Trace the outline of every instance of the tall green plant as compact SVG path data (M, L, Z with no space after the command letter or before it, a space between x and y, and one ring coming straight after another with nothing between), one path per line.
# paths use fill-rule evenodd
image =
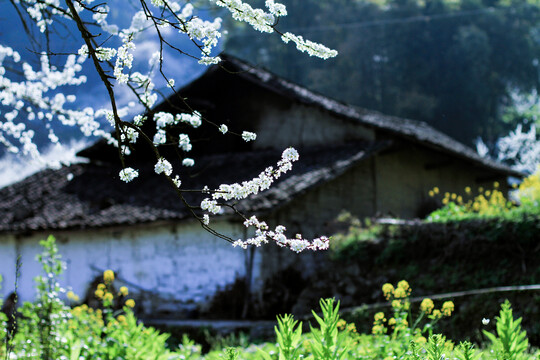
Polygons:
M315 360L340 360L346 352L348 345L346 341L346 337L338 331L337 325L339 320L339 301L335 302L335 298L330 298L328 299L321 299L320 304L323 316L322 318L313 311L312 312L319 326L319 329L314 328L310 325L312 338L311 349Z
M528 340L525 331L521 329L521 324L522 318L514 319L510 302L507 299L501 306L500 315L495 319L497 320L496 329L497 335L496 335L484 330L483 332L490 341L498 354L498 359L511 360L518 360L524 357L524 354L528 347Z

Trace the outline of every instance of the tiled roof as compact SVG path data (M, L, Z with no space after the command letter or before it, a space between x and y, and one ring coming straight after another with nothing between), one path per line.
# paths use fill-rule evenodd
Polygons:
M58 170L45 170L0 190L0 232L22 232L42 230L91 228L184 219L190 216L188 211L165 178L154 173L151 164L140 164L140 177L127 185L118 179L119 165L88 163L83 163L64 167ZM242 202L240 209L252 213L262 213L283 205L298 195L338 176L355 164L386 146L382 143L377 144L356 143L344 145L303 149L299 162L294 163L293 170L285 175L270 189ZM243 153L210 155L200 158L194 167L182 169L182 189L200 189L205 185L215 188L221 183L232 183L250 179L259 174L267 166L276 164L281 154L275 151L252 151ZM197 205L204 197L199 193L185 192L184 197L193 205Z
M317 107L341 117L369 126L453 155L467 160L500 173L521 177L523 174L505 165L487 158L480 157L475 151L432 127L424 122L387 115L379 112L360 108L343 103L314 92L278 76L264 69L253 66L235 57L225 54L220 54L221 58L225 61L223 65L231 72L240 77L280 95L294 99L299 102ZM212 73L218 69L210 69L207 73ZM196 80L191 84L196 84Z

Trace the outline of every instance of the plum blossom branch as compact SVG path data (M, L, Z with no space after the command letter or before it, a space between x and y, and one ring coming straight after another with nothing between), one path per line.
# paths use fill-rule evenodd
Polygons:
M260 245L271 241L295 251L327 249L329 239L322 237L309 242L300 235L289 240L285 235L285 227L280 225L271 231L265 222L242 214L232 202L240 201L267 189L281 176L291 170L293 162L298 159L298 152L292 148L286 149L276 167L268 167L255 178L241 183L223 184L215 189L204 188L200 190L185 189L171 162L160 154L159 146L173 144L185 167L194 166L195 160L186 156L194 146L187 131L173 132L172 128L185 127L197 128L204 122L210 123L223 135L235 135L246 141L256 141L257 134L249 131L236 132L224 124L215 124L184 102L184 110L174 105L175 112L154 111L153 107L161 93L156 85L154 71L159 68L159 74L165 81L167 90L176 94L174 78L168 76L169 69L165 69L163 55L165 46L185 56L196 58L200 64L210 65L219 63L222 59L212 55L221 37L221 17L206 21L196 15L194 6L188 2L183 5L173 0L141 0L131 19L129 27L123 29L108 20L110 9L106 2L94 4L94 0L65 0L65 6L58 0L11 0L29 35L31 31L22 17L25 12L46 39L46 50L40 54L40 71L21 61L20 54L0 44L0 103L10 109L0 117L0 142L13 152L21 151L39 158L39 150L33 140L34 132L26 127L25 121L42 120L49 122L56 120L67 126L78 126L85 136L101 136L117 147L122 168L118 177L125 182L136 181L140 171L126 165L130 149L139 139L143 139L155 154L154 172L166 177L185 206L207 231L238 246ZM277 28L279 18L287 15L286 6L271 0L266 0L264 9L257 9L241 0L206 0L212 4L226 8L234 19L247 23L257 31L277 34L285 43L293 42L299 50L324 59L338 55L336 51L293 34L280 32ZM76 96L62 94L66 86L79 86L87 80L81 73L86 59L90 59L94 69L107 91L110 108L87 108L76 110ZM56 24L75 23L82 42L59 69L50 63L51 52L49 34ZM221 214L223 206L231 209L234 215L240 216L246 227L254 229L255 236L246 240L235 240L210 228L210 217ZM141 33L151 31L159 42L159 50L150 57L146 74L133 70L137 40ZM127 86L146 111L144 115L135 116L132 123L123 120L134 105L119 106L115 86ZM192 54L176 46L166 37L173 35L165 28L172 28L178 34L188 37L201 54ZM186 201L184 193L196 191L209 195L195 207ZM22 81L13 80L6 72L10 66L21 68ZM155 132L150 136L141 129L149 118L155 123ZM115 130L115 137L102 129L99 119L106 119ZM50 126L49 138L52 143L60 141Z

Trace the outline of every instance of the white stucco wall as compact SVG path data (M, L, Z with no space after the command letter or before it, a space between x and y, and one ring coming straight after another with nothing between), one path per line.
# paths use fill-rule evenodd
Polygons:
M210 234L202 229L198 223L183 223L179 224L135 226L96 231L96 230L61 232L55 234L59 249L67 268L61 279L61 285L70 288L82 298L86 294L89 283L105 269L113 269L119 278L148 291L142 299L141 304L145 313L171 313L195 308L197 303L203 303L211 298L216 291L235 281L237 277L244 277L246 273L246 251L239 248L233 248L229 243ZM40 266L35 260L35 256L42 251L38 240L45 238L48 234L35 234L30 236L16 239L12 236L0 236L0 273L4 278L1 294L5 297L14 289L15 267L15 259L20 255L22 264L18 285L18 292L21 300L32 300L35 295L33 278L42 272ZM214 229L235 238L242 237L243 227L222 221L213 223ZM128 284L132 294L141 293L136 287ZM259 269L255 269L254 277L258 278ZM125 285L120 280L116 286ZM156 296L150 294L159 294L159 301ZM261 262L256 258L256 264Z

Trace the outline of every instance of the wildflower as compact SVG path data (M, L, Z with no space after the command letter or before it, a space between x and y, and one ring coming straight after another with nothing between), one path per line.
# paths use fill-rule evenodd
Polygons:
M488 325L490 321L491 320L487 318L483 318L482 320L482 324L484 325Z
M430 190L428 193L430 197L433 197L435 195L433 191L434 190Z
M102 283L100 283L97 285L97 289L104 290L106 289L106 285Z
M384 330L384 327L380 325L376 325L372 327L372 333L376 335L377 334L383 334Z
M396 322L396 319L394 318L390 318L388 321L388 325L391 326L395 326Z
M428 341L427 340L424 336L420 336L415 339L418 344L424 344Z
M120 315L117 317L117 321L120 323L126 323L127 321L126 317L124 315Z
M112 270L106 270L103 274L103 278L105 283L109 283L113 282L115 278L114 273Z
M383 312L379 312L374 315L375 322L376 321L385 321L384 315L385 316Z
M130 308L134 308L135 304L135 301L132 299L128 299L127 301L126 299L125 305Z
M119 290L119 294L123 296L127 296L129 292L127 287L125 286L121 286Z
M466 187L465 188L465 192L468 194L472 193L471 192L471 188L468 186Z
M108 292L106 292L103 296L103 300L106 301L112 301L114 297L112 293Z
M436 309L433 312L432 317L435 319L440 319L442 316L442 314L440 310Z
M443 303L443 305L441 311L445 316L450 316L451 314L454 310L454 303L451 301L447 301Z
M434 304L432 300L428 298L425 298L421 303L420 308L424 313L429 314L431 313L434 307Z
M79 296L78 296L72 291L68 291L67 294L67 298L73 301L79 301Z
M400 300L393 300L392 303L392 307L395 309L400 309L402 305Z
M100 289L97 289L94 293L95 297L99 299L101 299L103 297L104 293L104 291Z
M222 134L226 134L228 132L228 128L225 124L221 124L219 128L219 130Z
M435 187L434 186L433 191L435 194L439 194L439 188L438 187Z
M410 293L411 289L408 282L406 280L402 280L397 284L398 288L402 288L405 291L409 293Z
M394 292L394 296L399 299L400 298L405 298L407 296L407 292L403 288L399 287L397 288L396 288Z
M391 295L393 295L394 292L394 288L392 284L388 283L387 283L383 285L382 289L383 293L387 300L388 299L389 299Z

